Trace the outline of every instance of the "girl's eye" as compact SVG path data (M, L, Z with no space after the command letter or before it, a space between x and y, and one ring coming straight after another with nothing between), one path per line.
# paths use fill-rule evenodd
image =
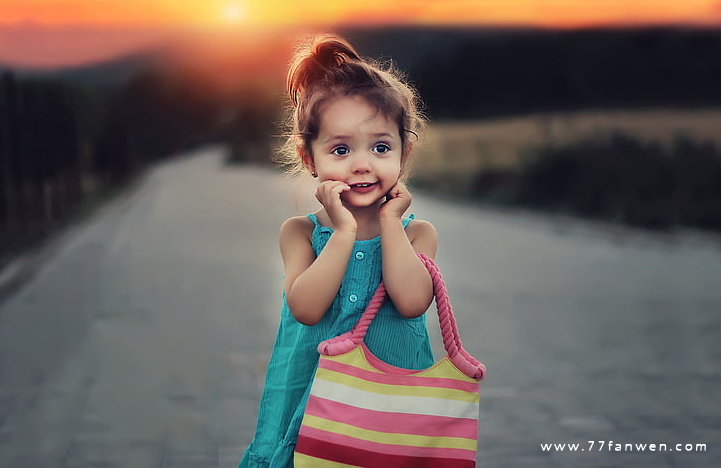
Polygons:
M383 143L379 144L378 144L373 148L374 152L381 154L388 153L386 152L390 151L390 147L387 145Z
M335 154L341 156L347 155L349 153L349 149L348 148L343 146L339 146L332 150L332 154Z

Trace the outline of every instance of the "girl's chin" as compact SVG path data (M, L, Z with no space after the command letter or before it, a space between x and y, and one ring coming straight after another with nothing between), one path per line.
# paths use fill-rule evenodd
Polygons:
M379 207L385 199L385 195L379 196L375 195L371 196L364 195L359 197L357 194L350 194L350 196L346 196L345 192L341 198L344 205L349 208L360 208Z

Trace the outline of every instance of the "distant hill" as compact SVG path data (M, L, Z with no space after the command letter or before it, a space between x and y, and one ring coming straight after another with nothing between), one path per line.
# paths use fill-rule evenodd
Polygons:
M605 108L721 106L721 30L680 28L601 29L562 31L536 29L397 27L393 28L346 28L338 31L354 43L362 55L393 61L417 86L431 116L437 119L461 119L571 109ZM199 86L217 86L230 89L242 82L261 81L281 92L285 67L292 52L294 36L225 36L220 33L210 40L194 37L104 63L82 67L48 71L19 71L26 75L58 77L80 85L121 85L140 73L150 70L171 77L181 70L192 70Z
M348 30L347 35L363 53L372 56L390 56L414 80L433 118L461 119L557 110L599 108L674 107L721 106L721 29L670 27L633 29L595 29L568 31L529 29L483 29L411 28L388 30Z
M191 86L198 91L205 89L210 93L234 93L250 82L261 82L268 86L275 86L278 90L282 89L284 71L293 46L285 37L279 35L251 36L248 32L238 31L226 34L222 31L211 36L192 33L177 35L175 39L110 60L81 66L39 69L35 67L11 67L5 64L4 69L10 69L20 77L48 79L58 79L82 87L122 88L140 76L154 75L170 84L182 82L182 86ZM4 66L0 61L0 71Z
M35 78L58 79L82 86L100 86L115 87L125 84L138 74L148 70L158 68L159 58L163 56L164 50L154 49L137 52L115 59L83 66L49 69L32 69L14 68L15 72L21 77ZM5 65L6 70L11 68ZM0 64L0 69L4 68Z

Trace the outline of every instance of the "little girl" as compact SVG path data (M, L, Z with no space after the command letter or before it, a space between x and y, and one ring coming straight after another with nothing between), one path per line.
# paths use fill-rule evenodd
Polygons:
M323 207L314 213L285 220L280 229L279 240L285 275L283 302L280 323L261 398L255 437L241 459L239 467L292 468L293 452L318 358L317 345L322 341L349 331L360 317L381 280L386 284L388 297L368 331L364 341L373 354L389 364L410 369L425 369L435 364L423 315L433 300L432 280L415 252L435 258L438 237L432 223L404 216L411 203L411 195L402 181L408 172L413 146L410 136L417 136L424 123L418 111L416 94L391 71L362 59L350 44L337 36L323 35L297 51L288 73L287 88L293 107L293 131L286 146L296 172L306 171L319 180L315 196Z

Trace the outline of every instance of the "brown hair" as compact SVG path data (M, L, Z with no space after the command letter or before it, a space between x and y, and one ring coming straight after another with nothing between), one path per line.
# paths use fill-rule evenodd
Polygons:
M403 76L391 66L384 67L379 63L362 58L347 41L333 34L324 34L316 36L296 49L287 76L287 92L290 99L291 113L288 125L290 131L285 145L276 157L276 161L285 166L290 174L301 174L305 169L298 152L303 150L312 157L311 142L318 137L320 114L323 105L333 98L347 96L361 96L386 117L397 123L403 147L403 175L407 175L410 165L409 156L409 134L417 137L427 122L420 111L420 101L414 89L404 82Z

